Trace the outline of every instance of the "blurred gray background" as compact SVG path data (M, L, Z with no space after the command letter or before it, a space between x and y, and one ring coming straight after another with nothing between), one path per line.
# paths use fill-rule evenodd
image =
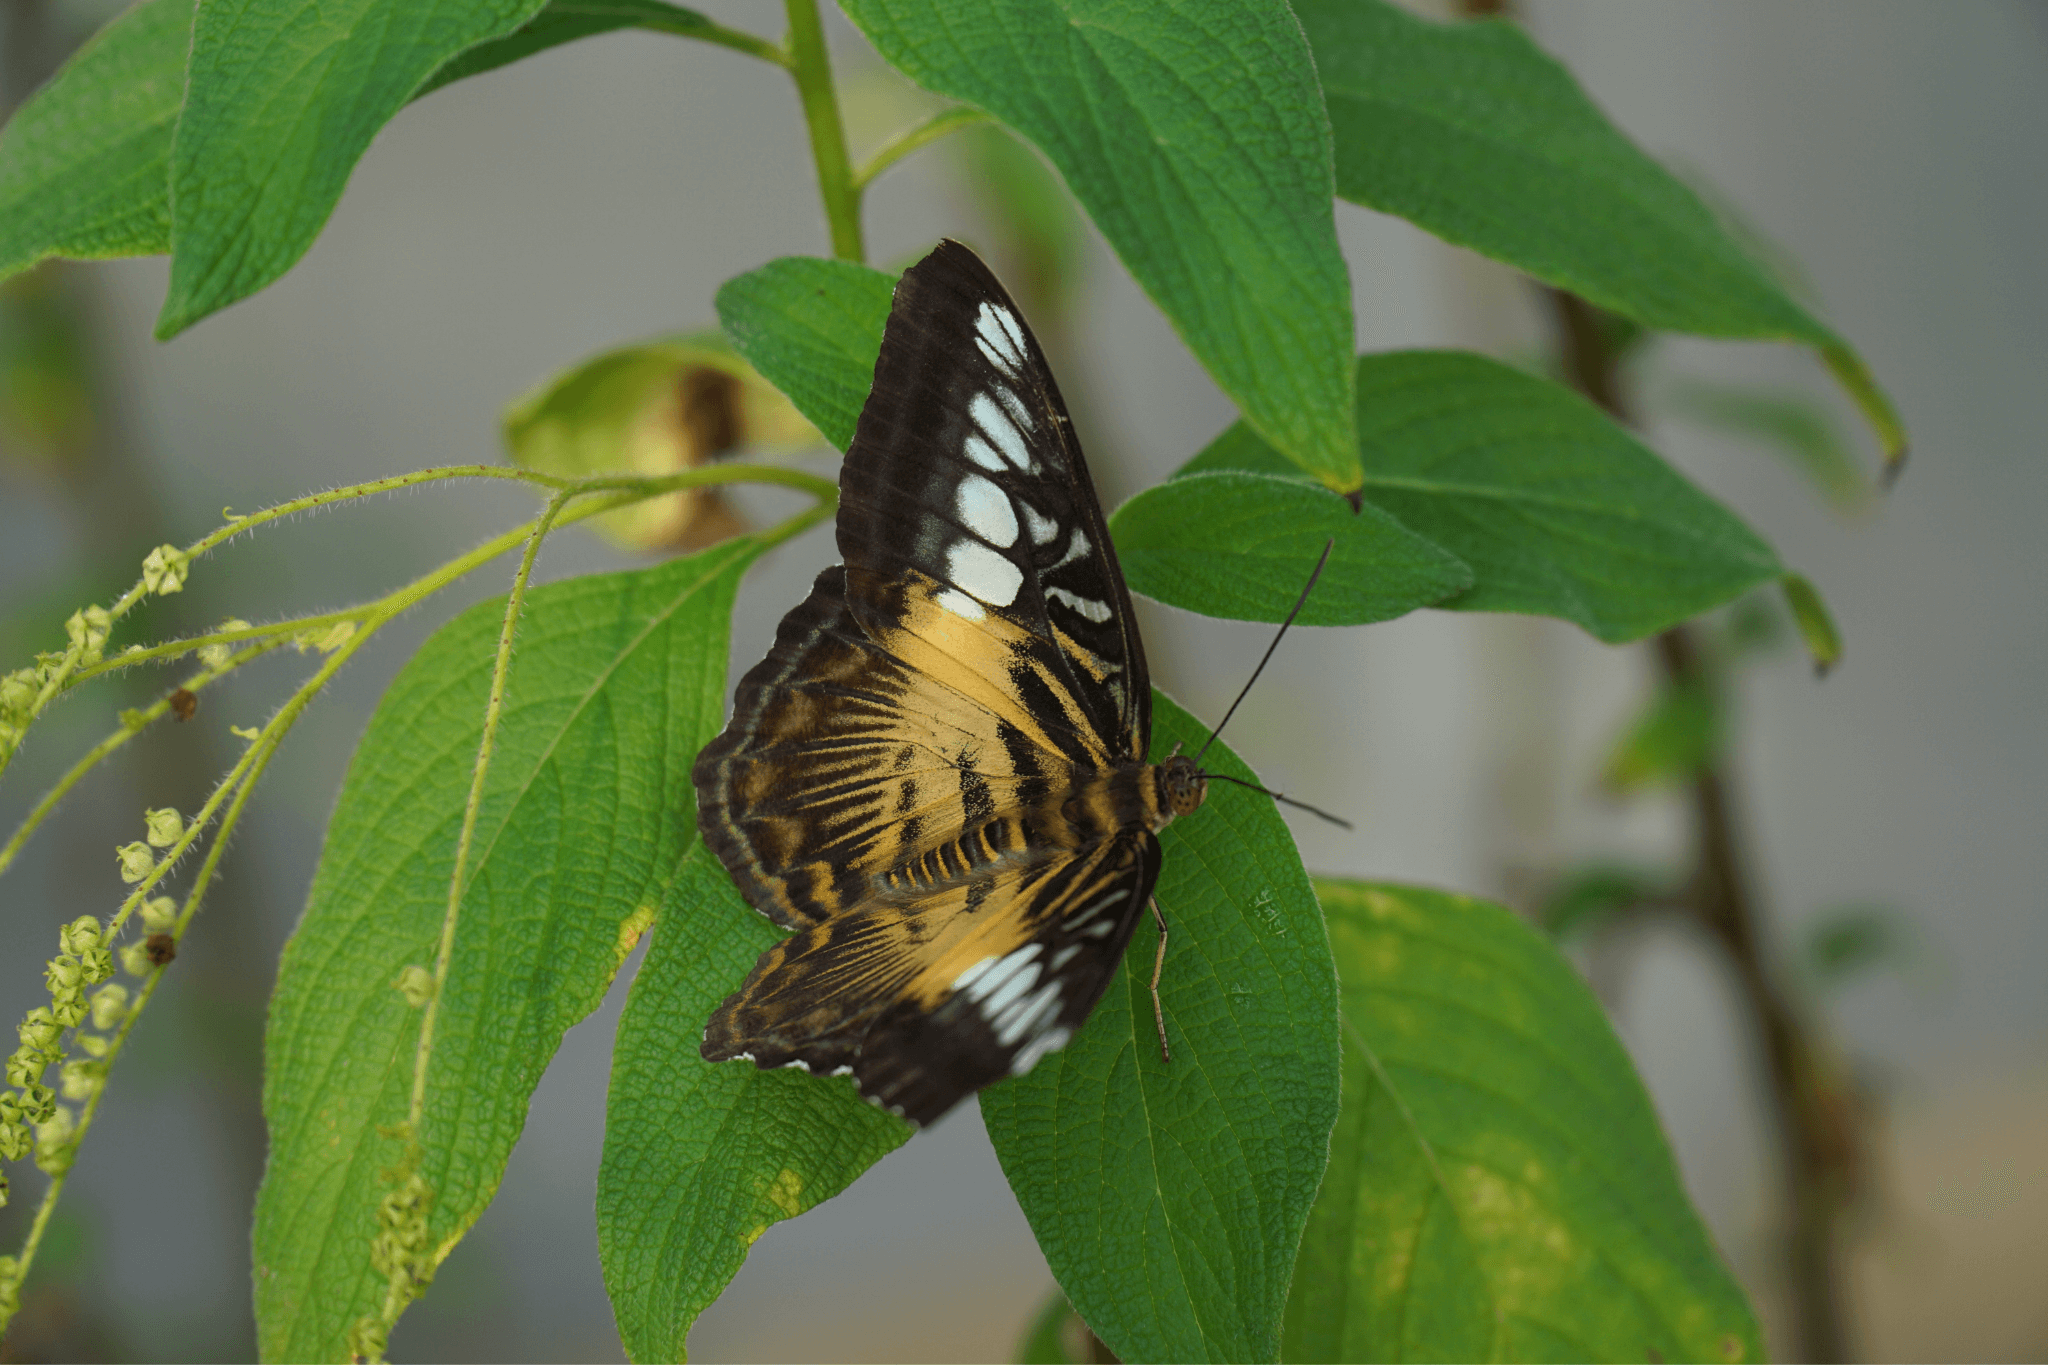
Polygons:
M1529 27L1640 145L1716 188L1802 265L1824 309L1888 385L1913 435L1913 462L1889 501L1856 518L1830 511L1783 462L1692 425L1653 424L1657 447L1747 518L1829 597L1847 642L1844 665L1824 683L1787 647L1744 675L1738 770L1772 926L1789 943L1831 904L1890 905L1909 927L1907 952L1829 1001L1833 1041L1879 1098L1877 1196L1857 1229L1851 1286L1858 1346L1870 1358L2040 1359L2048 1339L2048 568L2041 398L2048 375L2048 5L1529 0ZM779 73L730 52L642 33L594 39L447 89L402 112L367 153L324 235L283 281L165 346L148 339L167 273L158 259L69 271L103 389L89 470L0 458L0 619L13 668L76 606L119 589L92 566L131 536L189 542L235 509L430 464L498 460L497 412L536 381L600 348L710 321L717 284L776 255L828 251L796 101ZM1606 746L1647 692L1647 653L1602 646L1562 623L1424 612L1389 625L1291 638L1232 727L1232 744L1276 785L1351 816L1358 833L1296 824L1311 868L1513 898L1526 868L1676 852L1684 829L1677 798L1616 805L1595 784ZM256 1032L280 947L297 917L344 761L383 685L433 624L509 579L509 562L431 603L353 665L293 735L224 866L225 881L111 1087L52 1244L42 1324L75 1352L164 1359L247 1355L247 1215L261 1160ZM692 1339L698 1359L1004 1359L1051 1281L970 1106L882 1162L841 1199L769 1232ZM616 1359L591 1218L609 1043L624 976L606 1007L571 1033L543 1083L498 1199L393 1340L398 1359ZM1693 1195L1768 1319L1782 1320L1772 1249L1779 1197L1752 1053L1721 969L1684 932L1647 924L1583 958L1653 1091ZM0 999L11 1017L34 1002L58 922L117 902L112 846L135 837L142 804L192 804L228 758L226 727L267 716L293 667L281 661L214 693L171 740L145 739L80 793L0 887ZM527 514L521 492L468 486L412 494L278 527L197 565L189 594L156 627L319 610L381 592ZM1233 419L1233 410L1095 238L1061 370L1108 503L1161 478ZM1397 221L1338 205L1363 348L1459 344L1517 356L1541 343L1545 318L1524 284ZM1200 714L1220 716L1268 632L1153 607L1144 621L1157 680ZM870 254L883 265L984 225L940 152L892 171L869 196ZM1656 358L1660 375L1762 382L1811 394L1871 461L1871 444L1811 356L1783 347L1675 342ZM74 699L39 730L0 790L8 826L132 696L112 689ZM773 555L742 592L733 652L750 661L832 550L823 530ZM858 154L898 121L870 51L834 18ZM549 542L544 577L633 562L579 531ZM110 6L49 3L43 44L76 41ZM779 4L704 5L728 22L779 35ZM38 1180L22 1166L1 1227L11 1245Z

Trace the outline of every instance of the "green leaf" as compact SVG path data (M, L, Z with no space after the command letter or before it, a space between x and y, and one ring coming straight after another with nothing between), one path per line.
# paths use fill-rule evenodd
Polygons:
M1609 643L1637 639L1724 603L1784 573L1769 546L1588 401L1555 384L1465 351L1418 351L1369 355L1359 361L1357 384L1365 499L1473 568L1474 588L1443 605L1456 610L1521 612L1562 617ZM1181 474L1233 467L1272 473L1281 463L1254 435L1237 427L1192 460Z
M1343 990L1343 1104L1327 1173L1304 1239L1286 1313L1287 1360L1612 1360L1733 1361L1763 1358L1757 1322L1687 1199L1647 1095L1593 995L1546 941L1500 906L1418 887L1318 882Z
M1839 633L1823 599L1808 580L1796 573L1787 573L1782 576L1781 586L1800 633L1814 662L1817 673L1824 675L1840 661L1842 649Z
M1179 607L1220 618L1281 622L1296 602L1326 543L1335 542L1330 558L1298 618L1303 625L1351 625L1390 619L1462 592L1473 584L1472 571L1455 557L1413 533L1387 513L1367 504L1355 511L1343 497L1304 481L1248 472L1222 471L1181 476L1140 493L1118 508L1109 523L1120 564L1132 590Z
M1687 780L1708 764L1723 745L1723 720L1712 689L1701 683L1689 682L1663 685L1610 752L1603 767L1602 784L1616 794L1627 794L1655 785Z
M981 1111L1004 1169L1058 1281L1088 1324L1118 1357L1128 1360L1273 1360L1279 1348L1281 1314L1304 1220L1322 1174L1337 1097L1336 989L1321 914L1288 830L1268 797L1221 783L1213 785L1205 808L1167 827L1157 898L1171 932L1160 990L1174 1060L1162 1065L1148 988L1158 937L1147 914L1103 1000L1070 1047L1045 1057L1032 1072L982 1092ZM1154 759L1176 743L1199 746L1207 728L1155 691ZM1207 769L1250 780L1252 773L1218 743L1204 757Z
M777 386L835 447L846 450L869 391L896 280L887 274L851 262L787 256L729 280L717 292L715 304L721 323L736 348L764 377Z
M710 1064L697 1055L705 1020L782 934L740 899L723 867L699 845L692 850L662 909L647 958L635 979L617 1034L597 1198L600 1255L617 1323L629 1358L637 1361L684 1360L687 1334L698 1315L719 1295L763 1230L833 1196L911 1134L908 1125L862 1100L849 1082L784 1070L763 1072L746 1063Z
M567 478L619 473L661 476L699 467L718 456L745 447L787 451L817 446L823 439L782 394L765 381L715 332L662 339L611 350L579 363L520 398L503 415L503 433L515 464ZM614 541L634 549L697 549L746 529L716 488L701 488L650 499L592 518L592 526Z
M695 835L691 761L722 721L730 605L741 572L763 546L751 537L646 570L575 579L533 591L523 619L482 807L428 1074L420 1172L434 1189L429 1225L438 1261L473 1223L492 1197L524 1120L530 1093L567 1028L594 1008L666 891ZM271 1151L255 1214L256 1312L264 1359L311 1360L345 1357L350 1324L382 1306L386 1280L370 1264L383 1176L404 1149L378 1129L405 1121L421 1018L394 987L403 968L434 964L503 611L502 600L469 609L433 635L387 690L348 769L302 920L283 954L266 1040L265 1108Z
M1845 342L1798 304L1717 219L1695 192L1632 144L1590 101L1569 73L1513 23L1498 20L1445 26L1419 19L1382 0L1297 0L1295 10L1314 50L1334 134L1337 193L1344 198L1406 219L1455 244L1481 252L1652 328L1720 337L1791 340L1816 347L1872 423L1892 460L1903 455L1904 433L1888 401Z
M443 64L412 96L416 99L460 79L490 71L551 48L580 39L629 28L642 28L688 37L705 37L719 27L703 14L659 0L548 0L544 8L511 34L472 47Z
M1281 0L1221 0L1167 7L1113 0L847 0L843 7L886 60L924 87L985 109L1045 152L1126 265L1257 431L1304 469L1340 492L1355 488L1357 469L1351 425L1349 360L1353 335L1349 282L1334 229L1329 132L1311 57L1296 20Z
M156 334L166 339L207 315L262 289L298 261L326 222L358 158L381 128L446 61L481 42L507 34L535 14L543 0L205 0L194 21L184 106L172 145L173 259L169 289Z
M1784 459L1839 509L1852 510L1868 505L1873 491L1843 438L1818 404L1804 394L1687 380L1672 386L1658 404L1682 418L1725 434L1747 440Z
M19 108L0 134L0 279L54 256L94 259L165 252L171 243L171 220L165 171L173 130L183 101L185 64L194 0L145 0L112 21L73 55L56 75Z

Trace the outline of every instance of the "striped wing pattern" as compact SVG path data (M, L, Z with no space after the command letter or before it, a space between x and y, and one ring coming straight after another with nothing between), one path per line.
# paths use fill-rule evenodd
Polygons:
M838 535L842 558L782 622L773 648L739 683L731 723L699 758L694 774L702 833L751 905L795 934L770 949L708 1023L704 1056L849 1075L868 1098L923 1124L987 1083L1023 1071L1073 1035L1105 988L1158 876L1159 850L1144 793L1151 693L1130 603L1083 459L1052 376L1013 302L972 252L948 241L905 274L896 292L871 391L842 471Z

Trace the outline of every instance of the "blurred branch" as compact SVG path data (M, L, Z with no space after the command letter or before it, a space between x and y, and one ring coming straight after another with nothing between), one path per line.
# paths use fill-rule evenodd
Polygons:
M1682 905L1720 945L1734 969L1765 1063L1790 1208L1785 1262L1795 1331L1789 1355L1802 1360L1834 1363L1850 1359L1837 1244L1838 1226L1855 1193L1860 1162L1855 1102L1827 1063L1815 1031L1769 956L1742 834L1738 793L1722 746L1692 772L1686 787L1694 831L1693 863ZM1583 394L1621 421L1632 424L1615 353L1597 310L1572 294L1549 288L1566 376ZM1681 624L1656 637L1651 644L1666 686L1718 697L1724 681L1704 656L1696 629Z

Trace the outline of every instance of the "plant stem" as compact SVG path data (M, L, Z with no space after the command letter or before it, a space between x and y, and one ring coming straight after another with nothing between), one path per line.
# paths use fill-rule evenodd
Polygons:
M787 47L790 70L798 88L817 169L819 188L836 257L860 263L866 261L861 223L861 190L852 172L816 0L784 0L789 28Z
M674 17L652 14L639 18L633 26L646 30L686 37L729 48L779 66L788 67L788 57L784 49L751 33L730 28L695 13L679 11Z
M863 192L876 177L892 165L937 140L959 130L989 121L990 116L981 110L963 106L944 111L888 141L852 174L852 183L856 193Z
M1688 795L1694 829L1694 862L1684 906L1723 950L1733 968L1764 1060L1790 1209L1784 1260L1794 1324L1790 1357L1819 1363L1850 1360L1836 1230L1853 1196L1859 1160L1853 1105L1826 1066L1811 1023L1770 960L1743 840L1736 790L1725 753L1718 753L1691 778ZM1566 376L1583 394L1625 424L1633 424L1615 357L1593 307L1564 290L1547 290L1554 311ZM1721 681L1703 658L1696 631L1682 623L1655 638L1653 650L1667 685L1720 689Z

